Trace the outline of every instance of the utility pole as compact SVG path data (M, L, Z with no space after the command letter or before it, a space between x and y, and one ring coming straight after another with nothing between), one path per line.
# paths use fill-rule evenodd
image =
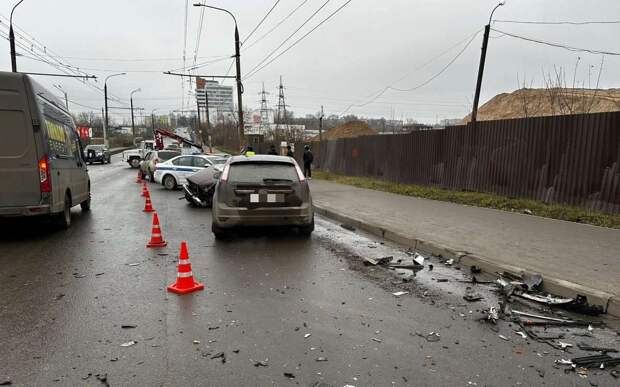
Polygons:
M260 134L264 135L269 132L270 127L269 122L269 111L267 97L269 93L265 91L264 81L262 85L262 90L260 94L261 96L261 106L260 111L261 121L259 129Z
M482 81L485 63L487 49L490 30L490 23L491 23L493 14L497 8L504 5L506 1L502 1L494 7L490 15L488 24L485 25L484 32L483 41L481 49L481 54L478 73L477 79L476 88L471 117L472 128L476 126L478 107Z
M139 92L142 90L139 88L130 92L130 103L131 115L132 135L134 142L135 140L135 127L134 116L133 99L133 95L135 92Z
M321 144L322 142L322 136L323 120L324 114L323 109L323 105L321 105L321 110L319 118L319 140Z
M284 122L286 125L287 133L288 135L288 123L286 111L286 106L284 92L284 88L282 78L280 75L280 83L278 89L279 90L278 95L277 113L276 118L277 116L276 125L276 133L278 133L284 117Z
M105 110L105 115L103 129L103 133L104 145L107 145L107 131L109 122L108 119L108 106L107 85L107 80L110 78L115 76L126 75L126 73L122 72L124 73L119 73L110 75L105 78L104 83L104 96L105 104L104 102Z
M205 108L207 129L207 141L208 139L210 153L213 153L211 132L210 123L209 106L207 85L205 82L205 87L204 91L205 95Z
M17 72L16 57L15 42L15 38L13 29L12 20L13 14L15 10L23 1L24 0L20 0L12 9L10 14L9 25L9 34L10 52L11 60L12 72Z

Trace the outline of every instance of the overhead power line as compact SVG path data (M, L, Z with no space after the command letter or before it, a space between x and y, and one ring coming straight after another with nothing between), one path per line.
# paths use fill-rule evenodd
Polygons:
M605 51L592 49L574 47L563 44L544 41L542 40L526 37L503 31L491 28L493 31L515 38L539 44L541 44L553 47L565 49L569 51L576 52L584 52L594 54L598 54L614 56L620 56L620 53L616 52Z
M250 74L264 63L285 44L300 30L326 6L331 0L326 0L323 4L310 15L301 25L286 38L273 50L264 58L257 64L248 72Z
M357 104L351 104L339 115L343 115L346 113L353 107L362 107L370 104L374 102L389 90L407 92L415 90L427 85L446 71L465 51L471 44L475 38L482 30L478 30L471 36L465 45L443 68L425 81L411 88L397 88L390 85L384 87L384 88L373 94L369 100L363 103ZM436 58L445 54L444 52L422 65L422 68ZM402 77L395 82L397 82L403 79Z
M302 0L302 2L298 5L288 14L273 27L264 34L260 36L260 37L256 39L250 44L246 46L242 47L242 51L250 48L254 46L259 42L262 40L281 25L300 9L304 4L308 2L308 0Z
M281 0L276 0L272 7L269 10L249 34L243 39L242 44L244 44L254 33L262 24L275 8Z
M259 72L295 46L309 35L334 16L351 2L353 0L347 0L347 1L330 14L314 27L281 52L259 68L255 68L243 79L247 79ZM277 49L268 55L266 59L270 57Z
M549 25L581 25L604 24L620 24L620 21L554 21L556 22L550 21L531 21L509 20L504 20L494 19L493 22L496 23L501 23L524 24Z

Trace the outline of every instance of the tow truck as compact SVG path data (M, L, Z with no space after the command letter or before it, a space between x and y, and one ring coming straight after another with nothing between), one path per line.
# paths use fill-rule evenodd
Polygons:
M177 134L170 130L162 128L158 128L154 130L154 140L146 140L140 141L136 149L132 149L122 152L122 160L128 163L133 168L138 168L141 162L149 151L154 150L160 150L164 149L164 143L163 138L166 137L171 138L179 142L202 150L202 146L188 139Z

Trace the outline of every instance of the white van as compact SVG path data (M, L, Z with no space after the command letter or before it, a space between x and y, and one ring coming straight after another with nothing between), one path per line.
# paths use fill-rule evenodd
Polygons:
M0 72L0 217L10 217L44 215L52 216L61 227L68 228L71 223L71 207L79 204L83 211L89 211L91 202L90 181L83 155L83 150L72 117L59 100L28 76L18 73Z

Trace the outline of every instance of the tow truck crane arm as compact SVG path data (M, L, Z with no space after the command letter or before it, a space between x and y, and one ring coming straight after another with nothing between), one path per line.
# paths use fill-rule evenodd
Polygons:
M191 141L190 140L175 133L166 129L158 128L154 130L155 140L158 148L163 150L163 141L160 139L165 136L166 137L172 138L185 144L201 149L202 147L201 145ZM159 136L159 141L158 139Z

